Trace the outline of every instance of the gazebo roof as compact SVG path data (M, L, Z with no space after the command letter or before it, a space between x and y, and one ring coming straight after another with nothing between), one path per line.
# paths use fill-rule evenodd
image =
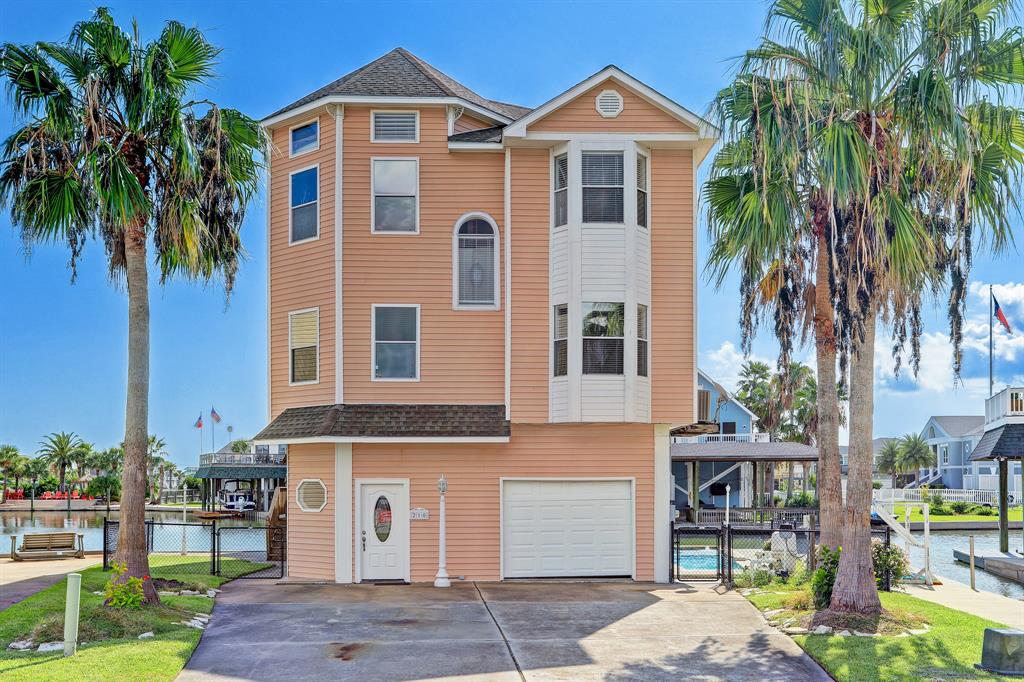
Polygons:
M756 461L769 462L803 462L818 461L818 449L801 443L785 442L754 443L748 442L714 442L712 443L674 443L669 447L672 460L681 461L752 462Z
M970 459L973 461L1003 459L1024 459L1024 424L1006 424L985 433L974 449Z

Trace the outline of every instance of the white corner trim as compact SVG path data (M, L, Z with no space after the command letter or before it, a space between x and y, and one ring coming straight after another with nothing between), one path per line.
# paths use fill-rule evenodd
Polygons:
M334 359L335 381L335 402L341 405L344 401L344 334L343 326L344 310L343 287L343 244L344 240L343 219L343 161L344 105L334 105L334 113L336 134L335 147L335 195L334 199L335 211L334 255L335 259L335 355Z
M670 525L672 521L671 459L670 450L670 427L666 424L655 424L654 429L654 512L653 516L654 532L654 581L660 583L667 583L670 579L668 567L671 536Z
M709 122L614 66L609 66L581 82L540 106L525 116L508 125L502 133L507 137L526 137L528 126L568 103L608 79L612 79L634 91L647 101L696 129L700 137L717 139L719 131Z
M490 311L499 310L501 306L501 244L499 227L491 215L482 211L470 211L459 217L454 223L452 235L452 302L453 310L460 311ZM460 270L459 247L460 240L459 231L463 223L473 219L481 219L488 223L494 232L492 236L493 254L492 264L493 274L493 299L492 303L476 304L464 304L459 301L459 282Z
M335 444L335 583L353 583L353 533L354 527L352 514L353 508L352 449L350 444Z
M271 260L273 247L271 237L271 173L268 167L264 176L265 202L265 210L266 280L266 326L267 356L266 361L267 377L266 410L268 424L272 419L273 385L273 378L271 358L273 349L272 339L271 273L272 275Z
M504 390L505 416L506 420L511 420L511 328L512 318L511 314L512 286L511 257L511 227L512 223L511 212L511 149L505 149L504 170L504 220L505 234L504 257L505 269L504 278L505 296L504 319Z

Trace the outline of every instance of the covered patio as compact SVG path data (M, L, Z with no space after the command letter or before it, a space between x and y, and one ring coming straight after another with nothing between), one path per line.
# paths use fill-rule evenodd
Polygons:
M809 486L809 472L818 460L818 449L798 442L726 441L706 436L674 437L670 449L672 464L674 497L679 521L699 525L720 525L724 523L728 505L730 521L763 524L793 523L803 525L806 515L817 515L817 491ZM802 491L814 493L815 507L776 507L774 494L779 463L791 468L801 464Z
M986 431L971 455L971 461L996 461L998 471L999 548L1002 553L1009 553L1009 515L1010 495L1009 491L1010 461L1022 461L1021 472L1022 490L1024 490L1024 423L1007 423ZM1021 553L1024 553L1024 537L1022 537Z

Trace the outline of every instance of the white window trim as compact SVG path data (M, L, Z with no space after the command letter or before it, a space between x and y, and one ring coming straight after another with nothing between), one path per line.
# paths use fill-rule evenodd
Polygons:
M329 491L322 479L314 478L307 478L299 481L295 488L295 497L296 505L302 512L309 513L317 513L322 512L328 502ZM324 503L318 508L307 508L303 506L300 500L299 489L304 483L310 483L317 484L323 488L324 492Z
M569 218L569 206L572 197L571 193L572 189L572 185L568 171L572 164L568 147L566 144L552 149L549 158L550 192L549 203L550 227L552 231L559 230L567 230L571 221ZM556 173L555 164L557 157L566 155L567 165L567 178L566 187L562 190L556 190ZM555 225L556 215L556 202L555 198L558 191L564 191L566 194L567 214L565 223L561 225Z
M318 384L320 377L319 372L320 350L320 342L319 307L313 307L288 312L288 347L287 351L288 357L288 374L289 386L297 386ZM311 312L316 313L316 331L317 337L316 346L316 379L307 381L295 382L291 380L293 375L292 366L292 317L296 315L309 313Z
M645 192L645 209L646 225L640 225L637 215L635 223L638 228L649 231L651 220L651 179L650 152L637 146L636 155L644 158L646 174L646 189L641 190L635 180L634 183L634 192L637 193L641 191Z
M629 178L630 174L627 168L628 156L626 146L622 144L592 143L581 145L579 152L575 155L578 159L580 169L578 175L579 185L574 188L571 181L569 189L578 193L580 204L579 224L584 227L623 227L629 224L627 212L628 212L627 191L631 185ZM583 216L583 189L588 188L621 188L623 195L623 220L619 222L585 222ZM586 185L583 181L583 157L588 153L595 153L620 154L623 159L623 185ZM635 190L635 177L632 185Z
M648 303L636 302L636 320L639 320L640 307L642 306L645 311L645 331L646 333L644 337L640 337L639 332L639 325L637 327L635 337L636 342L644 341L646 350L645 374L639 374L639 364L633 369L638 379L649 379L651 374L650 359L650 306ZM639 344L637 343L637 353L639 353Z
M422 345L421 332L421 313L420 304L386 303L371 304L371 368L370 379L374 382L419 382L421 374L421 349ZM416 312L416 372L414 377L408 378L398 378L376 377L375 373L376 361L376 308L414 308Z
M289 127L288 132L288 136L289 158L292 158L319 151L320 147L321 131L319 116ZM316 146L297 152L293 152L292 134L295 129L304 127L312 123L317 123Z
M549 332L550 336L549 349L549 375L553 381L567 380L570 370L569 352L571 331L571 320L569 316L569 307L568 302L564 303L555 303L549 306ZM555 350L555 343L563 339L566 343L567 357L565 374L555 374L555 370L557 365L557 358ZM566 315L567 323L566 336L561 338L556 337L557 313L557 308L564 305L566 308Z
M501 267L500 250L500 235L498 226L495 220L487 213L478 211L472 211L464 214L455 222L452 235L452 296L453 310L466 311L484 311L500 310L501 290L501 282L500 271ZM493 255L494 285L494 301L490 304L464 304L459 302L459 260L458 256L459 240L459 229L466 222L473 219L480 219L488 222L494 231L493 237L494 243Z
M370 135L371 143L382 144L416 144L420 142L420 110L385 109L372 109L370 117ZM375 137L375 115L378 113L391 114L407 114L412 113L415 117L415 136L413 140L394 140L386 139L380 140Z
M370 157L370 169L371 189L370 208L371 212L370 221L371 233L377 235L399 236L418 235L420 231L420 157L378 156ZM377 161L414 161L416 165L416 222L414 231L376 230L375 225L375 198L377 194L375 189L374 166ZM380 196L406 196L404 195L390 195L384 194Z
M289 203L288 214L288 233L289 245L295 245L319 240L321 231L320 214L320 177L319 170L320 166L318 163L303 168L297 169L289 173L288 184ZM315 202L309 202L317 204L316 217L316 236L298 240L293 240L292 217L294 208L299 208L292 205L292 179L294 175L305 172L312 169L316 169L316 198ZM309 205L308 203L298 207Z
M582 333L583 329L583 318L582 313L579 319L580 339L580 344L581 372L582 376L609 377L624 377L629 373L627 364L626 351L626 344L629 338L627 325L628 325L625 302L619 301L593 301L585 300L581 302L581 313L582 311L582 306L587 303L594 304L600 303L616 305L623 305L623 328L621 336L587 336ZM623 372L618 374L600 373L589 373L585 371L584 341L588 339L621 339L623 343ZM633 340L636 338L634 333ZM635 326L635 318L633 323Z

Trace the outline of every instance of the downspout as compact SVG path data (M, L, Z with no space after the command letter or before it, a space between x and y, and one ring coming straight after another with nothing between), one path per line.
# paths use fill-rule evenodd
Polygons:
M504 229L505 233L504 260L505 275L504 279L505 293L504 316L504 386L505 420L511 420L511 303L512 299L511 288L512 279L511 274L511 189L511 149L506 146L505 151L504 184Z

